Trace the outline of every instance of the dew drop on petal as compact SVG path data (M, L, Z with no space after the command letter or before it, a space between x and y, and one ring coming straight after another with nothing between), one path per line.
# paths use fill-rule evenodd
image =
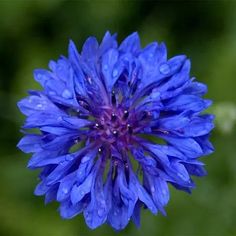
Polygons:
M72 98L72 93L67 89L65 89L62 94L62 97L66 99L68 99Z
M62 121L63 120L61 116L60 115L57 119L58 121Z
M108 65L106 63L104 66L104 70L107 71L108 69Z
M98 216L102 217L103 216L105 212L105 208L101 207L103 208L99 208L97 214L98 212Z
M164 188L162 191L163 196L164 195L168 194L167 193L167 192Z
M165 64L160 65L159 70L161 73L165 75L169 73L170 71L170 67L167 63L163 63Z
M118 75L118 70L116 69L114 69L112 74L114 78L115 77Z
M68 189L67 188L63 188L62 191L65 195L66 194L68 193Z
M43 105L42 104L39 104L36 106L38 109L42 109L43 107Z
M81 163L84 163L90 160L90 156L84 156L81 161Z
M66 158L65 157L66 161L70 161L73 160L73 156L69 154L65 156L67 157Z
M56 93L55 91L49 91L49 95L53 96L57 94Z

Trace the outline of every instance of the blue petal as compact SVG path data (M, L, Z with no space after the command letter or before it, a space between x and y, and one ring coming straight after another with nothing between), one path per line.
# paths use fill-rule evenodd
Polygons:
M118 44L116 40L116 38L117 34L111 35L109 31L107 31L104 36L99 48L99 54L102 55L108 51L109 49L113 48L117 48Z
M89 37L85 42L83 46L81 54L82 60L86 62L89 67L94 70L96 69L96 65L95 62L98 58L98 51L99 45L95 37Z
M74 204L78 203L85 195L91 191L92 186L95 176L95 170L93 170L86 178L83 182L84 183L79 184L75 184L72 189L71 194L71 202Z
M157 209L152 199L148 193L144 188L139 182L135 176L131 171L130 173L130 181L129 185L131 189L135 189L138 196L139 200L145 204L153 214L155 214L157 213Z
M26 153L37 152L42 150L41 146L42 142L42 137L41 135L27 134L29 135L24 136L17 145L17 147L21 150Z
M83 203L79 203L75 205L72 205L70 201L63 201L65 202L61 202L59 210L60 210L60 214L62 218L66 219L70 219L81 213L83 209Z
M181 70L177 73L176 73L171 77L170 78L167 82L163 83L163 85L159 87L159 91L162 93L168 90L175 89L181 86L188 80L189 80L189 75L191 64L190 65L190 60L186 60L186 58L185 56L181 56L180 55L181 59L179 62L179 66L178 70L179 69L181 65L182 66Z
M143 50L138 57L142 66L142 71L143 71L142 75L141 86L140 88L146 87L148 85L154 82L157 82L167 76L165 75L160 74L159 65L165 62L166 62L167 57L167 53L165 45L162 42L159 46L157 43L153 43L144 48Z
M137 194L130 189L128 188L128 184L126 180L126 178L124 174L124 170L121 170L121 168L119 168L119 173L117 179L119 182L121 198L124 203L128 209L127 215L128 219L132 216L135 205L138 198Z
M94 159L97 153L95 150L97 150L96 149L92 151L87 153L81 160L81 162L78 168L76 176L77 183L80 184L83 182L90 172L92 168L94 163Z
M211 154L214 150L214 148L210 141L208 140L209 136L210 135L203 135L205 136L196 137L195 139L199 144L201 147L203 151L203 155L207 155Z
M72 172L61 180L60 183L57 193L57 201L61 202L62 201L63 201L68 198L69 198L72 187L76 180L76 172Z
M187 163L184 164L189 174L201 177L201 176L205 176L207 175L207 171L205 170L203 166L199 165L191 164L185 164Z
M185 137L186 136L191 137L195 137L205 135L209 133L214 127L214 125L211 120L205 119L202 117L197 117L193 118L189 124L190 125L185 126L182 130L182 131Z
M194 139L190 138L179 138L175 137L167 136L162 135L161 137L162 137L169 143L175 147L180 151L182 152L190 158L194 158L198 157L203 154L202 148L201 147Z
M184 91L185 94L189 94L201 96L205 94L207 91L207 86L205 84L197 82L192 82Z
M51 191L48 191L45 195L45 204L47 204L55 200L56 200L58 186L57 185L53 186L50 190Z
M164 206L168 203L169 199L169 189L167 183L167 182L162 179L157 177L155 180L155 188L157 191L157 195L158 199L163 206Z
M74 75L73 75L75 90L79 95L85 96L87 95L85 85L85 78L80 65L79 63L79 59L80 57L75 45L73 42L73 41L70 40L68 51L69 57L70 62L71 60L72 67L74 71Z
M45 87L45 83L49 80L53 80L54 78L53 79L53 75L50 71L42 69L37 69L35 70L34 71L34 77L36 81L40 83L42 87Z
M193 95L181 95L168 101L166 104L165 110L181 111L185 111L187 110L195 112L197 112L201 111L205 109L211 105L211 101L202 99L197 96Z
M94 188L92 188L91 193L91 200L90 202L84 211L84 215L86 223L91 229L95 229L96 228L105 222L107 218L107 213L108 213L106 204L104 192L103 188L103 184L102 175L100 174L98 174L96 180L94 184Z
M128 53L126 52L137 53L140 49L140 41L139 36L137 32L134 32L125 39L124 40L120 45L119 50L122 52Z
M121 72L122 71L118 71L116 67L115 69L114 67L118 60L118 56L119 56L118 50L114 49L110 49L110 50L106 52L107 53L103 55L102 60L102 72L104 76L106 86L108 91L111 92L113 86L118 78L118 77Z
M140 217L141 205L140 201L138 201L135 206L134 211L132 217L133 222L135 223L136 227L140 227Z
M174 115L167 117L158 119L159 126L161 130L165 131L166 130L170 130L170 131L183 128L184 127L188 124L190 120L186 115L186 113L182 113L179 115Z
M28 116L37 113L42 112L55 113L59 113L64 114L64 112L57 108L49 99L42 95L38 96L33 95L21 100L22 101L18 102L18 106L22 113Z

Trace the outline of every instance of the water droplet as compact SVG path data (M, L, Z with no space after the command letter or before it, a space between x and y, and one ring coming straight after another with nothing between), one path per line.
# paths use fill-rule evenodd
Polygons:
M66 194L68 193L68 189L67 188L63 188L62 191L65 195Z
M65 157L66 161L70 161L73 160L73 156L71 155L66 155L66 159Z
M72 98L72 93L67 89L65 89L62 94L62 97L66 99L68 99Z
M92 80L91 77L87 77L87 82L88 80L89 84L92 84Z
M101 202L101 205L105 205L106 201L103 199L99 202Z
M44 106L42 104L38 104L36 107L39 109L40 109Z
M49 91L49 95L53 96L57 94L56 93L55 91Z
M82 196L84 196L85 192L83 191L82 190L79 194Z
M62 121L63 120L61 116L60 115L57 119L58 121Z
M118 70L116 69L114 69L112 74L114 78L115 77L118 75Z
M90 160L90 156L84 156L81 161L81 163L84 163Z
M159 70L162 74L166 75L167 74L170 72L170 67L167 63L164 63L160 66Z
M151 188L151 192L154 193L155 191L155 189L153 185Z
M107 71L108 69L108 65L106 63L104 66L104 70Z
M150 59L153 58L154 54L153 56L153 53L149 53L149 57Z
M114 216L117 216L119 214L119 210L115 210L117 211L114 211Z
M85 216L87 220L87 221L91 221L92 218L90 213L88 211L87 213L86 211Z
M98 208L97 214L98 212L98 216L102 217L103 216L105 212L105 208L100 208L99 210Z

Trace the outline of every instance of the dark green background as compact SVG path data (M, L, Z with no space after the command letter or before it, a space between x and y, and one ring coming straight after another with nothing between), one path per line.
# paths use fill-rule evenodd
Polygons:
M138 236L144 235L209 236L236 236L236 141L235 137L236 101L236 1L186 1L164 2L138 1L75 1L54 0L36 1L0 0L0 147L0 236L82 236L93 235L99 236L122 235ZM42 198L33 196L33 190L37 182L37 173L26 169L27 160L29 156L22 153L15 147L21 135L18 130L23 121L23 117L16 108L16 101L25 96L27 90L39 88L33 79L32 74L33 69L42 67L46 69L49 59L55 59L61 54L66 55L68 42L71 37L77 44L79 48L88 36L95 35L100 41L106 30L117 32L119 41L134 31L138 31L143 45L153 41L165 41L169 50L169 56L183 53L192 59L192 74L200 81L208 84L209 92L206 97L214 100L214 105L210 110L217 115L216 126L212 136L212 141L216 149L215 154L204 158L208 172L208 176L201 179L196 179L197 186L192 195L177 191L171 187L171 199L167 209L168 217L154 216L146 211L142 212L142 228L136 229L132 223L122 232L116 233L109 227L105 225L94 231L90 230L86 227L82 215L70 221L62 220L58 215L56 202L45 207Z

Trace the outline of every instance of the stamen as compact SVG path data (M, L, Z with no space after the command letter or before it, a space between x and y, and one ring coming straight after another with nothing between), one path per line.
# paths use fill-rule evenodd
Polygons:
M118 132L119 131L115 130L111 133L113 133L113 135L117 137L118 136Z
M116 104L116 100L115 91L113 89L112 94L112 104L115 105Z
M123 119L127 119L129 115L129 113L126 109L124 112Z
M130 124L127 124L127 128L130 135L131 133L132 135L133 129Z
M117 118L117 117L113 112L111 116L111 121L114 122Z

